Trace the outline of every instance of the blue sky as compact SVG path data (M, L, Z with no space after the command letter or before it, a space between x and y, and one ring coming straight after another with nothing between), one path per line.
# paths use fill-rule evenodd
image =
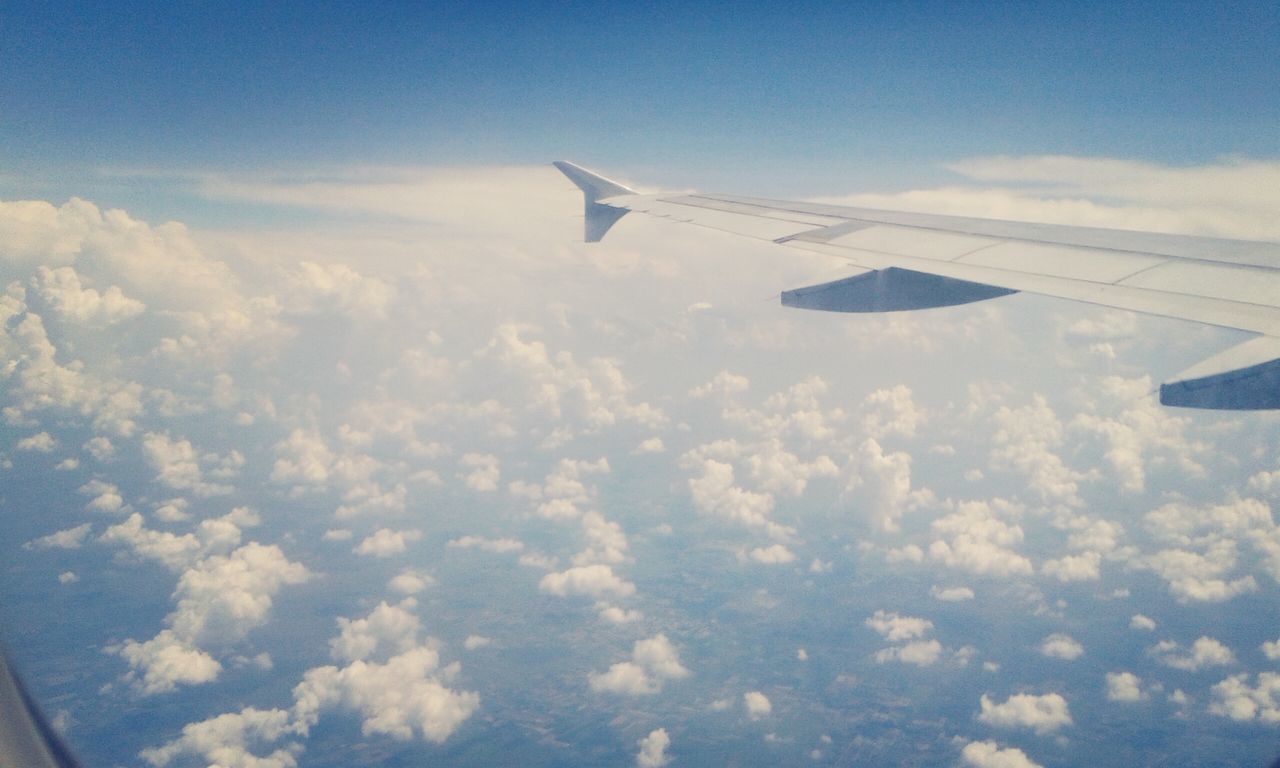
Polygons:
M290 4L261 8L238 4L120 3L83 5L16 2L0 8L0 139L7 171L44 178L91 167L273 168L338 164L529 164L564 156L702 188L812 195L908 185L938 178L940 162L987 153L1102 155L1184 164L1230 155L1269 157L1279 152L1280 14L1272 3L1207 4L947 3L811 4L794 6L636 5L487 3L465 6Z

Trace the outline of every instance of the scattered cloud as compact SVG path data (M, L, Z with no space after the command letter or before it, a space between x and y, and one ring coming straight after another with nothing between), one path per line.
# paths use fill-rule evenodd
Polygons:
M981 711L977 718L982 722L1001 728L1024 728L1032 730L1039 735L1053 733L1064 727L1074 725L1067 702L1059 693L1038 694L1014 694L1003 703L996 703L985 694L980 697Z
M1158 625L1153 619L1141 614L1134 614L1131 618L1129 626L1133 629L1144 631L1154 631Z
M898 642L922 637L933 629L933 624L928 619L913 617L878 610L865 621L866 625L880 634L882 638L890 642Z
M671 740L664 728L659 728L652 731L645 737L637 741L639 748L636 758L636 765L640 768L661 768L669 763L671 759L667 752L671 744Z
M763 693L759 691L750 691L743 694L744 705L746 709L748 717L752 720L758 720L767 717L772 714L772 704L768 697Z
M646 695L658 693L667 681L687 678L690 673L680 662L677 650L663 634L658 634L650 638L636 642L630 660L616 663L603 673L592 672L587 676L592 691L631 695Z
M1040 646L1040 652L1043 656L1070 661L1079 658L1084 652L1083 646L1068 635L1055 633L1048 636L1043 640Z
M1117 702L1136 702L1148 698L1141 688L1141 679L1132 673L1128 672L1110 672L1106 674L1107 700Z
M970 741L961 749L961 756L966 765L976 768L1041 768L1039 763L1034 762L1020 749L1013 747L1002 748L995 741Z
M409 543L417 542L423 537L419 530L395 530L383 528L378 530L363 540L353 550L356 554L381 558L388 557L405 552Z
M1280 673L1262 672L1256 676L1256 685L1249 685L1250 676L1246 674L1234 675L1214 685L1211 690L1212 699L1207 710L1212 714L1243 722L1254 721L1271 724L1280 723Z
M1184 648L1176 642L1168 640L1159 642L1147 651L1163 664L1172 668L1191 672L1198 671L1207 667L1229 665L1235 662L1235 657L1230 649L1214 638L1203 636L1195 641L1190 648Z

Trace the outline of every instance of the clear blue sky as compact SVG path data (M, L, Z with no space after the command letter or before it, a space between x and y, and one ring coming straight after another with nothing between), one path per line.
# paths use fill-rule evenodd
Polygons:
M530 9L528 4L274 4L126 2L71 4L16 1L0 7L0 172L45 176L100 166L164 168L275 168L354 163L536 163L560 157L707 188L751 189L770 183L779 191L844 192L860 177L885 183L894 167L917 176L939 162L973 154L1072 153L1190 163L1224 155L1272 157L1280 153L1280 7L1275 2L1035 3L926 2L805 5L564 3Z

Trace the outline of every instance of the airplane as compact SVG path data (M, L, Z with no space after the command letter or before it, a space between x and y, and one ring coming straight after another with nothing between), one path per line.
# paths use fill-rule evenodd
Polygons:
M838 312L888 312L958 305L1000 297L1021 291L1252 332L1258 335L1196 364L1159 386L1159 400L1165 406L1223 410L1263 410L1280 408L1280 243L1246 241L869 209L718 194L686 193L643 194L568 161L553 163L584 195L586 243L598 243L616 222L632 211L832 256L848 262L857 272L839 280L781 292L782 306Z

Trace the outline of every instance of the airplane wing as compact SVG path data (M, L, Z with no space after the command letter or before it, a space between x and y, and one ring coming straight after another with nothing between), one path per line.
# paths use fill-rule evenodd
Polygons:
M1252 410L1280 408L1280 244L901 212L713 194L642 194L568 162L553 163L585 194L585 241L596 242L626 213L633 211L833 256L851 264L851 277L781 293L783 306L844 312L900 311L969 303L1022 291L1253 332L1260 335L1203 361L1161 385L1160 402L1166 405L1207 409Z

